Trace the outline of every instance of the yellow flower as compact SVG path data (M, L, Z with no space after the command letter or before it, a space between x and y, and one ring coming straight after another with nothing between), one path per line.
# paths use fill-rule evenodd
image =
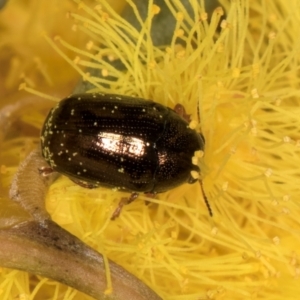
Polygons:
M178 103L183 104L194 120L198 122L198 107L200 112L199 129L205 137L206 145L204 155L200 162L203 185L213 211L213 218L209 217L199 185L184 185L152 199L142 195L133 203L125 207L118 219L112 222L109 218L122 197L127 195L107 189L84 190L63 177L52 185L47 198L47 208L55 221L90 245L127 269L153 288L166 300L220 299L298 299L300 219L298 198L300 193L298 186L300 143L299 101L300 5L297 0L285 1L248 0L222 1L223 8L216 8L209 22L202 1L191 1L194 12L193 18L182 8L180 0L165 0L172 8L177 21L172 42L165 47L154 47L150 34L151 22L161 10L149 0L150 11L139 32L124 20L103 1L91 8L78 1L79 11L70 15L76 22L77 29L85 32L90 38L85 48L76 48L59 36L54 41L76 54L65 58L94 86L93 91L131 95L152 99L170 107ZM37 291L54 295L57 285L52 286L44 278L36 286ZM10 292L3 275L15 278L26 275L13 271L3 271L1 290ZM126 67L126 71L119 71L102 58L120 59ZM93 76L85 67L101 70L101 77ZM70 299L77 292L68 290L65 299ZM61 54L62 48L48 39ZM25 291L28 287L23 281L22 286ZM85 299L83 295L77 294L78 299ZM178 40L183 41L185 45L178 45ZM117 79L112 82L107 75ZM150 201L147 207L143 200Z

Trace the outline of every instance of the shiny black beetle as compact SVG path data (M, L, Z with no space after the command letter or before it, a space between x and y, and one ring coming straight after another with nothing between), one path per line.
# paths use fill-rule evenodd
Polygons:
M41 137L42 154L52 169L65 175L77 183L85 187L92 188L100 186L106 186L133 192L127 203L136 198L137 193L141 192L154 194L166 191L184 183L192 183L197 182L200 170L194 160L196 153L204 150L204 141L201 135L189 127L188 122L182 118L173 110L155 102L139 98L109 94L91 94L87 93L73 95L59 102L49 113L42 128ZM119 212L114 217L118 216Z

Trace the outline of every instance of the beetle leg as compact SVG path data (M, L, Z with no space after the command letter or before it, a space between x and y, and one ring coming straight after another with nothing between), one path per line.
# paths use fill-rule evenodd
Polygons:
M111 217L111 220L115 220L119 216L124 205L130 204L132 202L137 198L139 194L135 192L132 192L129 198L122 198L119 203L118 206L113 213Z
M84 188L91 189L93 189L99 187L99 185L95 184L80 180L75 178L69 177L70 181L71 180L78 185Z
M52 174L54 171L51 167L42 167L38 168L38 171L41 176L46 177Z
M181 117L189 123L191 122L191 114L187 114L185 109L183 105L181 104L176 104L173 110Z
M156 192L148 192L150 193L145 193L145 197L146 196L150 198L155 198L157 194ZM145 204L148 205L150 204L150 201L145 200Z

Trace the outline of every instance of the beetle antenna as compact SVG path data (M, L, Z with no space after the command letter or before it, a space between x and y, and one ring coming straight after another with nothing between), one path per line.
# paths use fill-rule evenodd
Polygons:
M200 111L199 102L198 100L197 107L197 114L198 120L198 124L200 124Z
M202 180L199 180L199 182L203 196L204 200L205 203L209 212L210 217L214 216L213 215L213 213L208 200L204 190Z
M209 212L210 217L213 217L213 213L209 203L208 199L206 195L203 187L203 183L202 180L199 180L199 182L201 189L204 200L205 203ZM197 105L197 111L198 123L200 126L200 110L199 99ZM205 141L203 136L200 132L200 134L203 139L203 141Z

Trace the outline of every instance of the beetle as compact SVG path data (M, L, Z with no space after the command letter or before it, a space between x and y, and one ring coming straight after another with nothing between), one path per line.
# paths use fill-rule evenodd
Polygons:
M118 208L113 215L112 219L118 216L123 205L132 201L137 197L139 193L155 194L167 191L184 183L196 183L200 174L200 170L197 164L197 154L204 150L204 140L201 134L189 127L189 123L173 110L151 100L120 95L96 93L73 94L60 101L49 113L45 120L41 133L41 146L42 154L49 165L50 169L41 171L44 175L48 172L56 171L65 175L78 184L84 187L91 188L102 186L110 187L131 192L131 196L125 201L121 201Z

